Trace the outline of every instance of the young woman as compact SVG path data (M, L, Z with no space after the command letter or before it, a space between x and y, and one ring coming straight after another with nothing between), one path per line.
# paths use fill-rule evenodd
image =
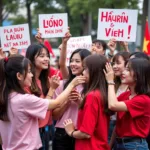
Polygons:
M150 63L148 60L139 58L134 58L129 60L124 71L123 71L121 79L121 82L129 86L129 91L126 92L120 95L117 100L115 90L114 75L112 67L108 64L106 65L106 69L105 73L108 84L108 96L109 108L114 111L117 111L117 115L116 132L117 137L116 138L116 143L114 149L117 150L132 150L130 149L148 150L148 147L145 138L149 135L150 115L150 70Z
M56 129L54 138L53 143L53 150L73 150L74 148L74 139L66 134L63 123L65 119L71 118L76 126L78 110L78 100L80 100L80 98L76 97L73 101L69 98L68 97L69 101L65 102L61 107L53 110L52 115L53 115L53 119L57 120L56 125L55 124ZM74 78L75 77L81 75L83 71L83 61L87 56L91 54L88 50L84 49L76 49L72 54L70 58L69 71L69 77L67 80L63 80L60 84L60 86L56 89L54 98L58 96L67 86ZM78 91L80 94L84 86L80 85L75 88L74 90Z
M118 52L112 59L112 64L115 77L115 87L116 95L118 96L122 93L128 90L128 85L126 85L122 83L121 82L121 77L123 70L124 72L125 66L125 62L129 59L130 53L126 52ZM112 135L116 122L116 114L112 115L110 119L109 134L108 139L110 143L110 145L113 145L114 141L114 137L113 139Z
M51 93L49 96L52 97L55 90L59 85L59 84L55 82L57 84L49 84L49 79L50 61L50 55L48 50L44 45L40 44L33 44L28 47L26 52L26 56L32 63L32 71L33 75L31 87L30 88L26 88L28 92L29 93L33 94L42 98L45 98L50 87ZM53 124L52 123L51 111L47 111L47 113L45 119L39 119L39 129L42 141L43 147L42 147L44 150L49 149L49 136L50 134L48 130L49 126ZM55 76L54 76L55 79L59 77Z
M16 150L20 149L23 150L29 149L28 150L38 149L42 146L39 134L39 130L38 119L44 119L46 115L47 110L51 110L62 105L63 102L67 101L69 94L76 85L84 83L85 78L81 76L74 79L62 93L54 100L47 100L50 99L49 94L49 90L45 99L36 97L35 95L25 94L24 87L27 86L31 86L33 74L31 72L31 62L26 58L20 55L16 55L11 57L0 60L0 98L0 139L2 139L2 144L3 150L9 150L7 149Z
M103 70L105 67L107 60L104 56L100 55L92 55L87 57L84 61L84 69L83 74L86 78L87 87L85 95L85 97L82 102L80 108L78 115L78 121L77 130L73 122L69 119L64 121L64 123L65 129L68 135L75 138L76 140L75 146L75 150L109 150L108 141L108 133L109 119L109 115L107 115L108 109L107 88L107 84Z

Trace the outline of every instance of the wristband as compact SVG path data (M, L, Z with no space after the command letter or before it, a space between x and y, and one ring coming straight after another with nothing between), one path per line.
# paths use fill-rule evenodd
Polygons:
M73 130L71 133L71 137L75 138L73 136L73 133L77 130Z
M112 56L109 52L108 55L111 59L113 56L113 54Z
M111 81L107 82L108 85L115 85L115 82Z

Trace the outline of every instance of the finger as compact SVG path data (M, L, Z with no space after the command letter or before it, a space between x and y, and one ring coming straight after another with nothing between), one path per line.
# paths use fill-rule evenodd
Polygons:
M107 74L104 68L103 71L106 77Z
M68 123L72 123L72 120L71 119L67 120L70 122Z

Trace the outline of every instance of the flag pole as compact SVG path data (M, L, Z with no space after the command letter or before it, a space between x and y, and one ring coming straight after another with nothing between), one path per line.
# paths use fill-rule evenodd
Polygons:
M148 0L148 24L150 30L150 0Z

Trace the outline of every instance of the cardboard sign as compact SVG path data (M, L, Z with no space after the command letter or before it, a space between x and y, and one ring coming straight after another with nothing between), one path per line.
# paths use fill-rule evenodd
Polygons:
M138 11L137 10L121 9L99 9L98 25L98 29L97 38L103 40L109 40L113 38L114 38L118 41L122 41L135 42L136 38L136 34L137 22Z
M9 51L11 47L13 47L19 49L27 48L30 44L30 42L29 29L28 24L23 24L19 25L15 25L11 26L0 27L0 33L1 43L1 47L2 47L4 51Z
M64 37L66 32L67 32L68 24L68 18L67 13L63 13L59 14L40 14L39 17L39 29L42 35L42 38L47 38L60 37Z
M67 61L66 62L68 67L69 65L69 63L70 57L73 52L74 51L79 48L84 49L90 50L92 45L92 41L91 36L83 36L79 37L72 37L68 40L67 45Z

